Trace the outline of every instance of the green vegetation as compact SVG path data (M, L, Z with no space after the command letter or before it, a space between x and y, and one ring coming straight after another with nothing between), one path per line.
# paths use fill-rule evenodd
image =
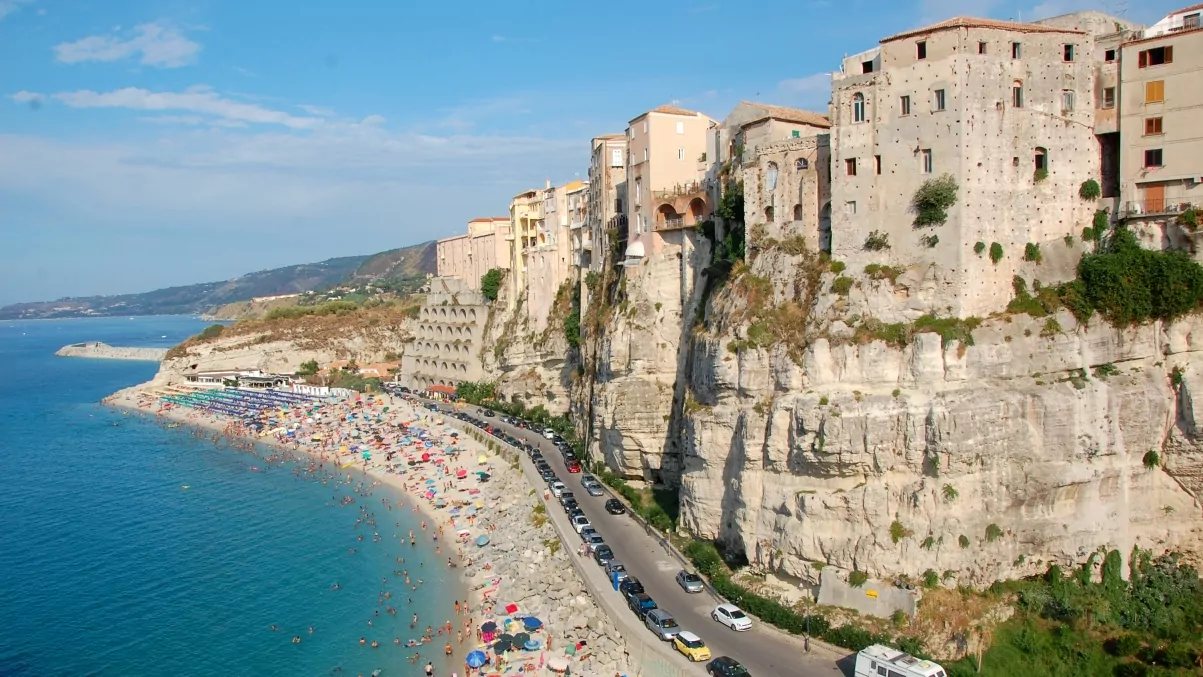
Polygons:
M296 373L297 375L305 377L316 375L320 369L320 367L316 360L312 360L302 363Z
M1042 254L1039 245L1034 243L1027 243L1025 247L1023 259L1029 262L1033 262L1038 264L1042 262Z
M1045 321L1040 333L1041 338L1052 338L1059 334L1063 333L1063 329L1055 317L1048 317Z
M342 300L335 300L326 302L316 306L291 306L276 308L268 312L264 319L269 320L292 319L309 316L343 316L355 312L360 306L354 302Z
M1088 179L1082 183L1079 189L1079 197L1084 200L1097 200L1101 195L1101 188L1099 183L1093 179Z
M842 273L846 268L846 264L842 261L832 261L829 266L829 270L833 273L838 275Z
M1145 468L1150 470L1160 468L1160 458L1159 453L1155 450L1151 449L1143 455L1142 462Z
M968 537L963 534L958 537L958 543L961 548L964 549L968 548L970 544Z
M988 542L992 543L999 539L1003 535L1003 531L997 524L991 523L985 528L985 537Z
M888 279L892 285L896 284L897 279L905 270L905 268L899 267L894 267L874 263L865 266L864 272L870 279L879 281Z
M564 336L570 348L579 348L581 337L581 302L579 285L568 282L571 288L571 300L562 320Z
M1048 178L1049 174L1047 169L1042 168L1034 171L1033 178L1034 183L1040 183Z
M916 228L942 225L948 220L947 210L956 203L958 187L952 174L945 174L939 177L925 181L916 191L912 199L911 206L916 215L913 224Z
M932 234L921 236L920 240L921 244L929 248L934 248L938 245L939 241L938 235Z
M989 256L993 264L997 265L1004 255L1003 246L997 242L992 242L989 248Z
M890 248L888 234L875 230L870 233L864 243L863 248L868 251L882 251Z
M480 283L482 295L489 301L497 301L501 283L503 279L503 270L496 268L492 268L482 275Z
M548 520L546 508L541 502L533 507L531 514L531 523L537 528L541 528Z
M975 243L973 249L974 253L979 256L985 251L986 247L985 242L979 241Z
M826 396L821 396L819 401L819 405L822 406L827 406L829 403L829 398Z
M1117 375L1121 372L1113 363L1105 363L1097 366L1092 370L1092 375L1097 379L1104 380L1111 376Z
M853 587L862 587L868 580L868 576L864 571L855 570L849 573L848 583Z
M895 519L891 524L889 530L891 541L895 544L899 543L902 539L907 538L913 535L913 531L905 527L899 520Z
M938 573L931 569L927 569L924 573L922 579L923 586L928 589L934 589L940 585L940 577Z
M880 340L892 346L901 348L910 344L915 334L926 333L936 333L941 336L943 346L955 340L966 346L974 345L972 331L981 324L981 319L974 317L964 318L942 318L931 315L925 315L910 323L898 323L886 324L870 317L856 327L853 338L859 343L865 343L874 340Z
M946 482L943 486L941 491L944 501L949 502L955 501L958 497L959 493L953 485Z
M1187 228L1193 231L1197 229L1198 225L1198 218L1197 211L1192 207L1182 212L1177 219L1178 224Z
M935 538L930 534L921 542L920 547L925 550L930 550L934 547L935 543Z
M1083 257L1078 267L1078 280L1067 284L1077 285L1083 301L1077 307L1066 304L1080 319L1088 319L1093 311L1099 312L1116 326L1134 325L1156 319L1170 321L1197 308L1203 299L1203 267L1193 261L1187 253L1178 251L1167 252L1146 250L1140 247L1134 235L1126 228L1116 229L1103 252Z
M226 327L221 324L214 324L207 327L196 336L200 340L209 340L218 338L222 334Z
M851 278L843 276L839 276L833 281L832 288L833 292L842 296L846 296L850 291L855 281Z
M1062 238L1064 243L1067 248L1072 248L1075 243L1075 237L1072 235L1067 235Z
M715 215L724 220L727 224L736 223L743 223L744 215L744 193L742 181L728 183L714 211Z

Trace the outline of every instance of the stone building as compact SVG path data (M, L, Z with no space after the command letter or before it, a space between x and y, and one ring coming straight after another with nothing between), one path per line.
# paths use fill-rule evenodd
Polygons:
M470 220L465 234L439 240L436 244L437 274L442 277L454 277L462 281L468 288L479 290L481 277L492 268L509 269L509 247L510 223L508 217L485 217Z
M1200 21L1203 5L1195 5L1172 13L1144 31L1130 34L1119 50L1120 91L1119 103L1121 198L1119 216L1129 222L1160 226L1154 245L1173 240L1182 233L1174 227L1180 214L1188 209L1203 209L1203 68L1203 26Z
M570 236L571 254L571 265L578 269L588 269L590 265L590 257L591 249L585 248L585 243L591 240L591 235L586 227L586 215L589 198L589 186L588 181L575 181L564 187L567 204L567 217Z
M536 190L528 190L515 196L510 203L511 238L509 242L510 276L510 289L514 291L506 297L508 310L513 310L520 295L520 291L527 288L527 252L538 245L538 228L543 219L543 198L541 192Z
M586 227L588 234L583 247L591 253L589 269L598 271L605 261L600 248L608 245L606 230L611 228L625 231L626 215L624 203L626 192L627 137L621 133L593 138L591 145L591 158L589 172L588 206L586 213Z
M412 388L425 388L432 385L454 386L465 381L476 381L484 378L480 355L483 327L488 315L488 307L480 292L455 277L435 277L430 282L431 290L419 314L414 334L404 353L397 379Z
M957 18L883 39L877 48L844 59L841 72L833 74L831 252L854 272L871 263L901 265L920 272L922 292L912 301L910 312L982 316L1007 304L1027 243L1048 246L1089 226L1095 205L1078 198L1080 184L1100 175L1099 141L1094 137L1094 36L1086 30L969 18ZM912 200L920 186L947 173L957 185L957 200L943 224L916 228ZM986 251L1001 248L1002 258L994 264Z

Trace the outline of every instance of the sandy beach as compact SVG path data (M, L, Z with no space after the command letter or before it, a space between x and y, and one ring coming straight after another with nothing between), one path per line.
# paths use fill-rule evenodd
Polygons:
M354 483L359 475L360 492L384 484L406 495L408 506L383 505L385 511L408 508L421 518L421 529L397 536L401 542L426 540L454 572L456 607L450 610L419 610L414 633L430 631L416 646L403 646L407 658L421 656L401 673L423 674L422 668L429 659L436 675L554 674L569 664L572 674L610 676L626 671L625 647L616 630L584 590L551 526L532 519L537 498L522 474L441 416L404 399L383 394L364 395L344 400L264 408L253 418L180 405L178 395L136 386L106 398L105 403L173 425L188 425L246 451L267 449L265 463L298 463L323 481ZM472 651L484 652L490 663L472 671L465 662ZM374 530L373 540L383 538L375 522L380 512L366 512L359 518ZM495 652L495 642L514 638L521 645L503 654ZM399 604L387 606L391 613L413 613ZM431 627L455 611L450 626ZM406 571L405 584L415 585Z

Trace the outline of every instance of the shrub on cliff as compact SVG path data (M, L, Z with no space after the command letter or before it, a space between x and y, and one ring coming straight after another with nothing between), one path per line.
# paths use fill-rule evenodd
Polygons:
M503 271L497 268L492 268L481 277L481 291L483 296L490 301L494 301L497 299L500 287L503 277Z
M1091 308L1099 312L1116 326L1132 325L1154 320L1170 321L1194 310L1203 302L1203 267L1193 261L1187 253L1178 251L1152 251L1141 248L1131 231L1119 227L1114 232L1102 253L1084 256L1077 267L1085 298Z
M952 174L945 174L937 178L927 180L918 188L913 196L911 207L915 214L913 225L917 228L922 227L943 225L948 219L947 210L956 203L958 187Z
M218 338L225 329L225 325L219 324L214 324L207 327L198 335L198 339L203 340L209 340Z

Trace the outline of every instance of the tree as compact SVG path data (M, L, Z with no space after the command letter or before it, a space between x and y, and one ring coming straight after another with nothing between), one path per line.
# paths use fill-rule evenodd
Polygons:
M312 360L302 363L296 373L301 376L311 376L316 375L320 368L316 360Z
M481 279L481 291L483 296L490 301L494 301L497 299L503 276L502 270L497 268L492 268L483 275Z

